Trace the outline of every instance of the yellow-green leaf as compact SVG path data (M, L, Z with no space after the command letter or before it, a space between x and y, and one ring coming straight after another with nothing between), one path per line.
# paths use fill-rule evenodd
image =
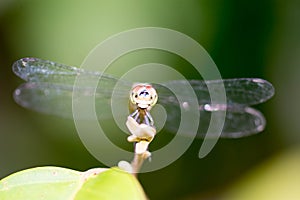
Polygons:
M133 175L123 171L117 168L113 168L102 173L97 176L91 178L85 182L81 189L77 194L75 200L100 200L98 199L105 200L141 200L146 199L144 192L141 186L137 180Z
M134 176L117 168L107 169L98 168L89 170L85 172L80 172L73 170L57 167L39 167L18 172L5 178L0 181L0 199L4 200L71 200L89 199L90 200L99 199L103 200L104 199L146 199L142 188Z
M18 200L29 199L27 200L43 199L47 200L54 199L58 200L63 199L70 199L70 196L74 194L80 185L80 181L81 177L79 172L72 170L56 167L38 167L18 172L7 177L0 181L0 199L5 200Z

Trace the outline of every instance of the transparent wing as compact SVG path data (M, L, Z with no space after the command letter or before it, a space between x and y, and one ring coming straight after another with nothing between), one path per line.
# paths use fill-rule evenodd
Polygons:
M24 58L15 62L12 67L14 73L18 76L24 80L28 82L44 82L56 84L67 85L73 86L76 79L79 77L81 81L83 87L89 87L96 81L100 80L99 85L101 85L102 91L110 91L119 80L123 83L120 85L124 85L127 87L123 89L133 86L131 82L126 82L110 75L106 74L96 71L87 71L83 69L62 64L57 63L50 61L37 58Z
M185 92L186 84L190 84L193 88L197 96L198 100L200 106L210 103L210 95L206 85L219 85L224 84L228 104L254 105L266 101L274 95L274 88L268 81L256 78L241 78L237 79L213 80L206 81L196 80L190 80L189 82L177 80L167 82L162 85L157 84L153 84L159 95L159 101L164 104L172 102L176 102L176 99L171 91L166 89L171 85L182 89L182 95L187 99L189 98L189 94ZM115 90L114 86L119 81L123 82L119 85L124 85L123 88L118 87L118 91L113 91L122 95L128 95L128 88L131 88L132 84L131 82L120 80L112 76L98 72L86 71L82 69L35 58L24 58L15 62L13 66L13 72L27 82L46 82L50 84L62 85L63 89L66 85L73 86L75 79L79 76L83 83L82 87L89 87L92 82L101 78L100 85L102 86L98 89L98 93L111 93L111 90Z
M71 119L73 117L72 108L72 102L77 100L73 96L73 86L65 85L54 84L50 83L29 82L21 85L15 90L14 94L14 98L17 103L22 106L29 109L39 112L43 113ZM106 93L102 91L95 93L92 88L84 87L86 88L77 88L76 90L83 96L95 98L96 113L99 119L107 119L112 118L110 107L111 101L111 92ZM121 100L120 102L124 103L124 107L128 107L128 99L127 95L120 95ZM90 116L82 115L80 119L90 119ZM126 113L124 113L124 119L126 119Z
M199 103L200 121L197 137L203 138L207 132L208 126L211 120L211 114L213 113L217 115L224 111L226 111L225 121L221 136L225 138L237 138L261 132L265 126L265 120L263 115L258 111L252 108L248 107L249 106L264 102L271 98L274 94L274 89L271 83L261 79L253 78L242 78L238 79L212 80L207 81L195 80L185 81L177 80L165 83L162 85L155 85L159 95L159 103L163 105L166 110L168 115L165 127L168 131L174 132L178 129L178 125L181 117L180 112L180 107L176 96L167 88L171 85L179 90L188 104L190 98L188 92L186 92L186 84L190 84L195 92ZM212 105L208 88L209 85L219 86L217 85L224 84L227 103L223 104ZM218 133L210 133L209 137L216 137ZM186 135L191 135L192 133L186 130ZM220 87L212 87L216 89ZM216 93L220 91L212 91Z
M247 105L249 106L258 104L266 101L271 98L274 94L274 88L271 83L265 80L256 78L238 78L234 79L214 80L203 81L201 80L192 80L188 81L176 80L164 83L163 85L153 84L159 94L159 98L160 102L168 103L172 102L176 103L176 99L171 91L167 89L171 85L181 90L184 97L188 102L189 94L185 91L188 83L190 84L195 92L200 106L206 104L210 104L210 96L209 91L207 86L215 86L212 88L221 88L217 87L223 84L225 88L226 94L226 99L228 104L241 105ZM217 93L218 91L212 91Z
M243 137L261 132L264 128L266 123L264 116L260 112L255 109L249 107L245 107L240 105L231 105L233 106L225 105L216 105L212 110L208 110L200 109L200 119L199 126L196 137L201 138L205 137L206 135L211 138L218 137L218 133L207 133L208 127L211 121L211 117L212 113L222 116L221 110L222 111L226 110L226 114L224 124L221 135L222 138L238 138ZM165 126L165 129L171 132L176 132L180 123L180 111L177 106L175 111L173 106L170 104L164 106L168 114ZM185 135L190 136L195 134L188 129L185 129ZM193 120L191 123L195 123Z
M24 107L35 111L68 118L72 118L72 101L77 100L72 98L74 90L78 96L79 95L91 97L95 97L95 105L97 108L97 114L100 119L104 119L112 117L109 107L110 105L110 100L113 92L116 97L128 103L128 93L132 86L132 83L121 80L109 75L93 71L86 71L82 69L36 58L24 58L17 61L13 64L13 70L15 74L27 82L27 83L21 85L14 91L14 98L17 103ZM82 116L82 119L89 119L89 116ZM96 89L92 86L97 82ZM118 81L119 83L117 89L115 86ZM124 107L129 106L125 102ZM76 78L77 80L75 85Z
M85 71L78 68L39 59L35 58L25 58L15 62L13 66L13 70L16 74L27 82L16 89L14 95L15 101L22 106L36 111L71 118L72 116L72 97L74 89L79 94L85 96L94 96L97 116L101 119L110 118L112 117L110 108L112 92L127 109L128 103L128 93L132 87L132 83L118 79L112 76L98 72ZM175 133L177 129L176 124L180 123L180 106L175 96L167 87L171 85L180 89L182 88L180 95L184 96L187 101L191 98L184 90L186 84L190 84L196 93L199 104L200 120L198 136L203 137L206 132L212 112L217 113L226 110L226 118L224 127L221 137L240 137L256 133L264 129L265 124L265 120L262 114L258 111L247 106L264 102L273 96L274 90L273 86L267 81L260 79L243 78L244 79L212 80L208 81L194 80L190 80L189 83L179 80L167 82L162 85L153 84L157 91L159 96L159 103L166 109L167 113L166 129ZM224 84L227 98L227 105L211 105L209 92L206 85L213 85ZM79 75L82 85L74 87L75 80ZM102 77L95 91L91 84ZM82 116L83 119L88 119L90 116ZM211 133L210 137L215 137L214 133ZM115 85L118 81L118 86L116 90ZM124 113L124 120L128 113ZM192 134L187 131L187 135Z

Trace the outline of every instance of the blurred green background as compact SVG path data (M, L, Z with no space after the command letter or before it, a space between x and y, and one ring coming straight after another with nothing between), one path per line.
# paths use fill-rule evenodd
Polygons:
M300 179L299 175L300 163L300 126L298 113L300 109L299 81L300 69L300 11L300 2L295 0L278 1L266 0L257 0L247 1L229 0L225 1L217 0L160 1L156 0L148 1L129 0L125 1L108 1L91 0L87 1L67 0L40 1L36 0L0 0L0 162L0 178L4 177L14 172L35 166L50 165L62 166L78 170L85 170L93 167L104 166L91 156L81 143L77 135L72 121L29 111L17 105L12 98L13 91L22 81L11 72L11 65L15 60L28 56L37 57L71 65L79 66L89 51L106 38L122 31L137 27L154 26L177 30L197 40L209 53L214 60L224 78L253 77L261 77L272 82L276 90L275 98L257 107L264 113L268 123L265 130L260 134L246 138L230 140L220 140L208 156L200 160L197 156L202 140L197 140L181 158L170 166L158 171L140 175L140 180L150 199L300 199Z

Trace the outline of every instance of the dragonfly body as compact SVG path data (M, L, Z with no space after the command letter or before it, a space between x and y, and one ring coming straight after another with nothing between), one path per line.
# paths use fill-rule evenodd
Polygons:
M200 113L200 121L198 133L197 137L204 137L207 129L207 124L210 120L211 114L226 111L226 118L221 137L229 138L242 137L262 131L265 125L265 120L262 114L257 110L249 106L265 102L274 95L274 88L268 81L257 78L242 78L218 80L191 80L187 81L177 80L167 82L160 84L143 84L136 88L131 90L133 83L129 81L119 79L107 74L103 74L102 72L88 71L78 68L36 58L24 58L15 62L13 66L13 72L27 82L15 89L14 97L16 102L22 106L36 111L63 117L72 117L72 95L74 90L79 91L83 95L95 95L95 105L100 107L96 109L98 118L103 119L112 117L110 113L101 105L110 105L112 92L120 99L124 99L124 102L128 102L128 93L131 89L130 97L130 101L132 108L132 116L149 125L153 125L153 120L149 111L156 102L164 107L167 113L167 119L164 128L171 132L176 132L176 126L180 121L180 107L184 108L188 107L190 98L183 88L188 84L192 87L196 95L199 104L198 109ZM227 103L213 104L211 102L208 86L219 85L224 84L227 99ZM181 105L177 98L168 88L170 86L177 87L186 101ZM78 75L84 80L84 84L80 87L74 87L74 82ZM99 78L101 75L101 80L95 91L90 85L91 81ZM117 82L121 82L120 87L114 89ZM124 112L124 120L128 115ZM136 100L136 94L139 94ZM150 86L149 89L144 89Z

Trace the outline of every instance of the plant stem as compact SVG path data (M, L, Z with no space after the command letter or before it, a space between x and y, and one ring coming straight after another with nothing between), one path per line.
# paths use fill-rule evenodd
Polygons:
M138 174L143 163L148 157L149 159L150 153L147 151L141 154L139 154L135 153L134 156L132 163L131 161L132 171L133 175L137 177L137 173Z

